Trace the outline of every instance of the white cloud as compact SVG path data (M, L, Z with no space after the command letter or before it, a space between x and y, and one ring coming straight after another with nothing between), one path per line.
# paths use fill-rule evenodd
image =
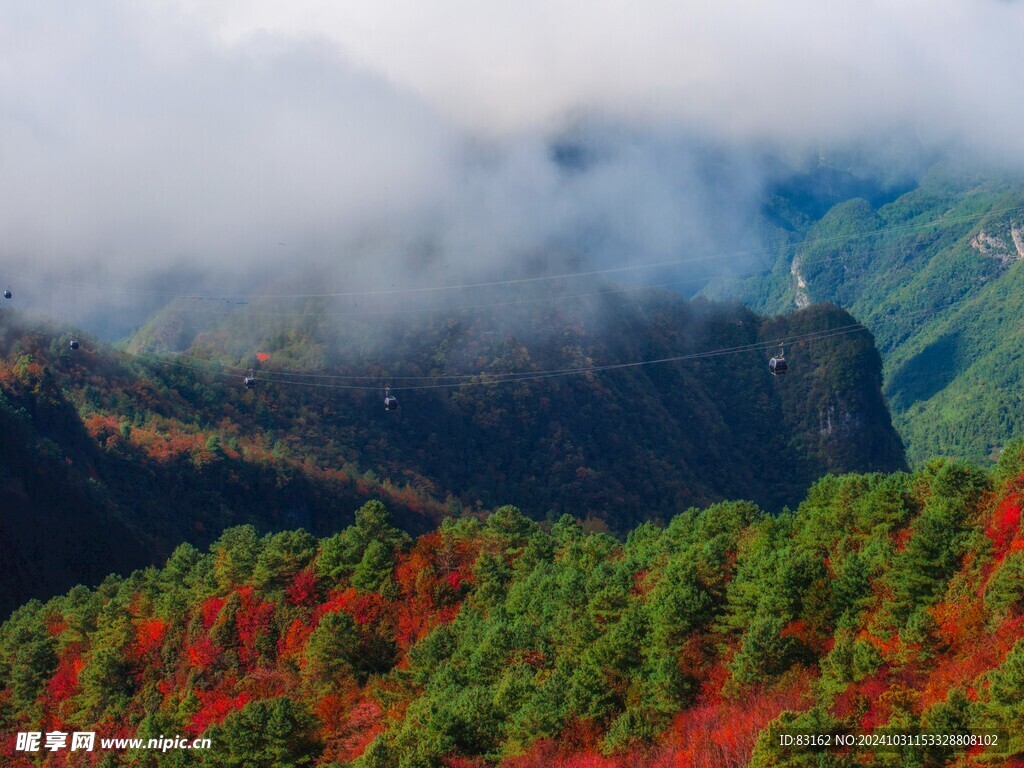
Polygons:
M213 4L187 0L176 4L225 44L236 44L258 34L327 39L352 60L414 92L463 125L486 132L549 128L579 109L606 112L625 119L685 121L720 133L790 140L828 140L896 126L940 136L951 130L985 134L986 144L1007 141L1016 152L1022 145L999 122L1020 118L1021 73L1024 69L1024 4L986 0L868 0L861 2L722 0L626 2L622 0L554 0L499 4L460 0L387 0L371 3L332 3L321 0L227 0Z
M769 7L752 0L629 3L607 1L486 4L459 0L341 3L307 0L181 0L70 2L7 3L0 16L0 236L3 274L61 270L77 279L138 281L180 265L225 280L273 268L330 267L351 284L370 285L380 267L417 253L421 270L446 263L464 279L511 256L552 244L584 247L599 264L637 263L727 248L758 193L754 145L795 152L895 136L979 148L1016 163L1024 156L1021 124L1024 10L1020 4L961 0L839 3L792 0ZM569 172L551 159L551 140L574 135L591 155L584 167Z

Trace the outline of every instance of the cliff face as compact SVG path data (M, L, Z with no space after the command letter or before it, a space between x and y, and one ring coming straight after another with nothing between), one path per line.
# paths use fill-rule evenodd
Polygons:
M880 198L848 188L856 196L839 200L827 193L827 185L812 189L811 199L821 205L802 208L806 215L766 225L766 243L780 243L769 273L733 283L721 283L705 289L708 296L733 298L761 313L779 313L804 306L809 299L835 302L870 327L885 365L885 393L910 460L917 463L938 455L965 458L982 464L997 456L1007 443L1024 433L1024 412L1017 398L1024 380L1024 364L1019 354L1022 330L1017 320L1024 312L1024 182L1018 174L982 176L937 165L913 189ZM801 196L789 188L767 208L788 211Z
M870 333L865 329L848 332L858 322L849 313L833 305L824 304L766 321L759 332L762 339L797 337L810 333L827 333L830 328L835 335L798 343L785 348L791 372L776 384L776 392L783 415L780 419L780 440L786 441L794 456L798 476L855 471L883 471L907 468L902 443L894 427L882 390L882 364ZM798 376L800 384L791 384Z

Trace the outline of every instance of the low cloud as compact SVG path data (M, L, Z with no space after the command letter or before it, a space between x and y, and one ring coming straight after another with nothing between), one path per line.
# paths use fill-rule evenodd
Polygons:
M759 198L767 155L800 158L834 148L884 144L966 148L1018 163L1024 155L1020 131L1023 7L996 2L864 3L842 8L799 0L768 12L757 3L552 3L498 8L469 2L348 4L165 0L144 5L110 0L85 6L67 1L20 4L2 12L0 83L0 281L18 282L18 298L70 320L88 320L119 306L160 303L162 293L244 292L281 278L317 274L316 289L354 290L469 281L510 268L525 254L552 247L581 252L596 266L618 266L749 250L754 244L743 233ZM747 270L752 260L738 256L717 261L714 273Z

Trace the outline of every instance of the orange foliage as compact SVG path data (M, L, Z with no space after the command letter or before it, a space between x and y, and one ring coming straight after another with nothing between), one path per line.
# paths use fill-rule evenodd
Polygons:
M468 542L449 539L438 531L420 537L410 552L399 557L395 570L395 578L402 597L389 607L395 623L395 638L400 648L406 649L435 627L453 620L458 613L460 596L464 590L472 585L472 569L479 551L479 542Z
M635 596L645 596L649 592L653 585L647 582L647 576L650 570L645 568L638 571L633 575L633 580L634 584L631 590L631 594Z
M898 552L904 550L913 534L913 530L909 527L905 527L897 532L894 537L895 550Z
M865 629L859 633L858 638L869 643L875 647L883 657L888 656L899 643L898 636L894 636L890 641L886 641L869 632Z
M82 421L88 434L99 443L104 444L111 436L120 434L120 424L119 420L112 416L105 416L96 414Z
M48 618L46 627L48 635L51 637L57 637L64 632L68 625L62 616L56 615Z
M334 694L324 697L315 707L316 714L324 725L324 729L333 736L332 743L324 755L342 764L347 764L359 757L371 741L384 730L385 724L382 711L379 705L371 699L361 699L358 690L353 690L346 694Z
M329 602L323 605L315 612L318 619L326 614L343 611L349 614L360 624L379 624L385 612L385 604L383 599L378 593L362 593L351 587L343 591L333 591Z
M309 637L312 632L312 628L308 626L300 620L296 619L289 627L285 633L278 641L278 654L280 659L289 658L302 654Z
M344 606L344 610L351 614L358 624L378 624L385 609L383 600L377 593L363 594L345 595L349 598Z
M972 644L976 636L984 633L984 627L986 610L982 596L976 595L969 599L939 602L931 610L937 625L937 634L941 641L955 649L965 643Z
M597 745L603 734L601 726L591 718L575 718L566 723L559 740L566 752L577 753L591 750Z
M136 651L139 656L144 656L158 651L163 641L167 627L166 622L158 618L150 618L139 622L136 627Z
M208 637L201 637L188 647L187 652L187 657L191 666L198 669L206 669L210 667L219 655L219 651Z
M147 457L160 463L170 463L186 456L201 455L201 459L209 461L213 456L205 451L205 443L209 436L198 433L183 432L177 424L171 423L165 432L139 427L134 428L131 434L133 443L144 449Z

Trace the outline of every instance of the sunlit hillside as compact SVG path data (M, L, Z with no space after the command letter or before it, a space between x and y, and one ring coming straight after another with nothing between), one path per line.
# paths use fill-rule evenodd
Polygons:
M270 753L276 766L636 766L759 766L823 764L777 747L778 732L998 734L998 748L878 751L875 765L1019 765L1023 757L1024 562L1020 496L1024 491L1024 450L1018 443L990 474L961 464L934 462L912 474L828 476L816 484L796 511L775 518L742 501L689 510L661 525L643 524L622 541L585 530L571 517L540 526L507 506L482 519L449 520L437 531L412 539L395 528L383 504L370 501L343 532L320 540L301 530L260 536L250 527L230 528L206 553L182 544L165 565L20 608L0 631L0 730L93 730L105 737L206 736L217 747L207 753L174 750L161 765L245 765ZM873 749L822 752L827 765L861 765ZM145 750L106 753L104 765L149 764ZM5 765L20 768L36 764L5 741ZM46 765L75 765L64 752Z

